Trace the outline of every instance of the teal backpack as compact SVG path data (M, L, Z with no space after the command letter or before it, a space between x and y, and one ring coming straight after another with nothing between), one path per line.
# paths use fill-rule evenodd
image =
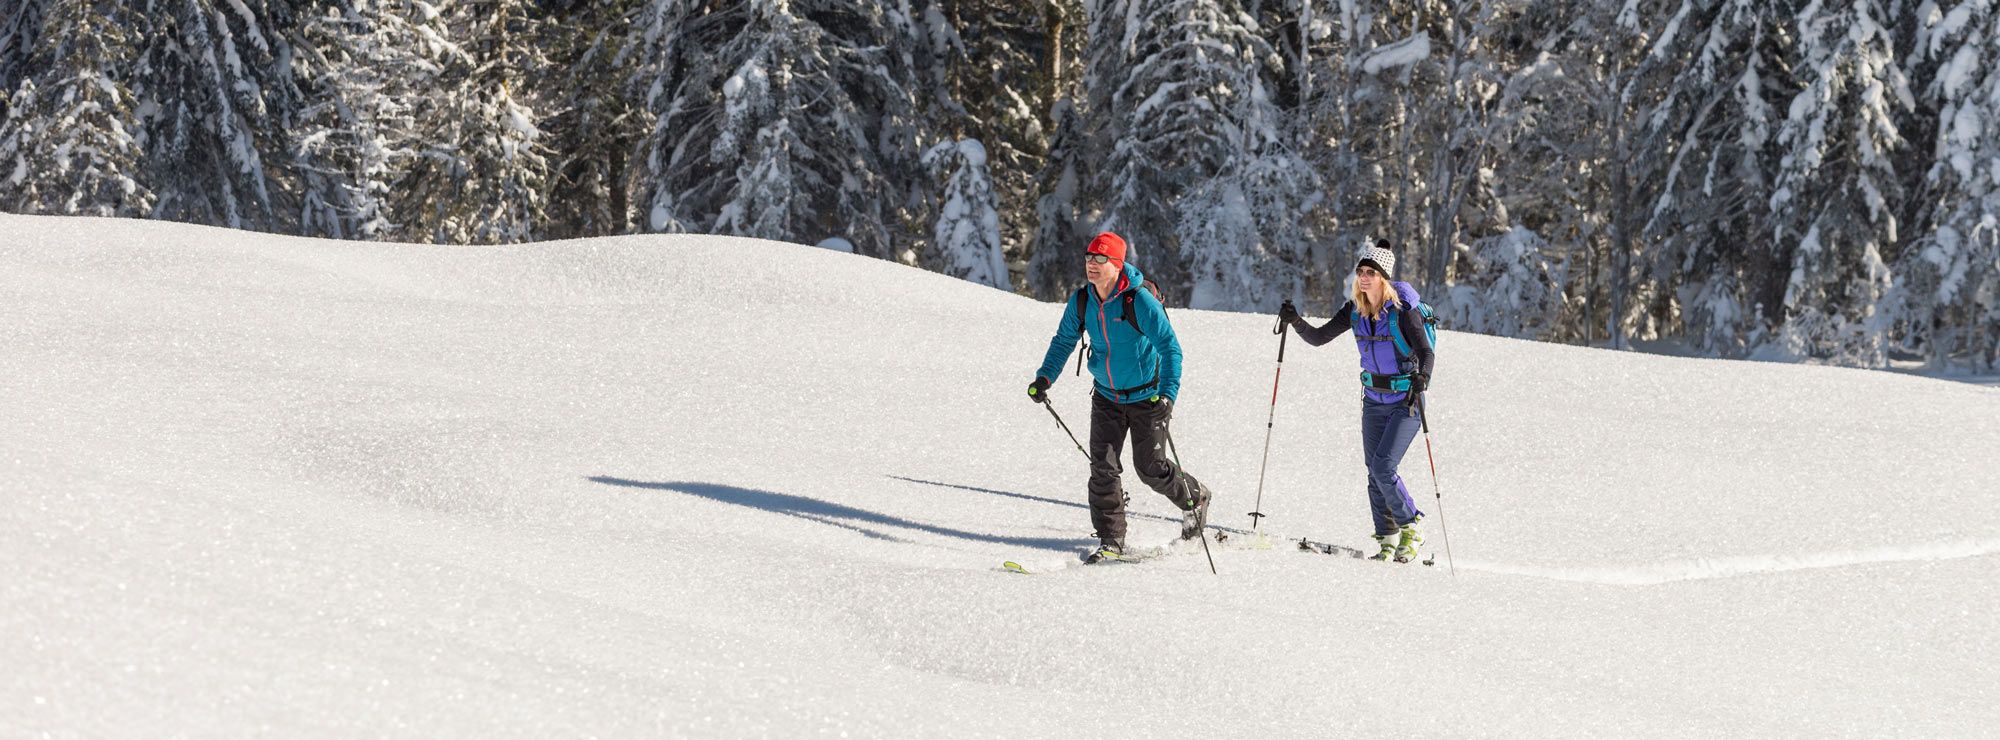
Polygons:
M1435 349L1437 345L1437 327L1439 321L1432 306L1419 300L1414 307L1419 314L1428 343ZM1388 339L1392 340L1396 348L1399 359L1410 357L1412 349L1400 331L1391 331ZM1400 327L1400 318L1397 314L1398 309L1392 306L1388 310L1388 326ZM1350 326L1358 329L1361 325L1361 316L1358 308L1351 309ZM1383 337L1361 337L1368 339L1380 339Z
M1387 337L1360 334L1362 318L1358 308L1351 309L1350 324L1358 341L1380 341L1386 339L1393 342L1399 367L1411 357L1412 349L1403 335L1397 308L1389 307L1383 324L1389 327ZM1409 389L1409 375L1405 373L1383 376L1375 375L1365 370L1361 373L1361 382L1365 386L1388 392L1403 392ZM1437 346L1436 329L1439 321L1433 308L1420 300L1413 305L1420 317L1426 337L1433 349Z

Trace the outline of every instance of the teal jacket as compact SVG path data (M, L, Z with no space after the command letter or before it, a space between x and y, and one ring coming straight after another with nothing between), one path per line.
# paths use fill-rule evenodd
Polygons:
M1159 396L1176 401L1180 387L1183 353L1163 307L1152 293L1141 288L1143 274L1128 262L1109 300L1098 301L1095 289L1086 290L1081 306L1074 293L1067 302L1065 312L1037 375L1052 382L1058 381L1079 340L1078 317L1080 310L1089 340L1088 364L1096 393L1118 403L1132 403ZM1124 293L1135 294L1131 306L1137 322L1126 321Z

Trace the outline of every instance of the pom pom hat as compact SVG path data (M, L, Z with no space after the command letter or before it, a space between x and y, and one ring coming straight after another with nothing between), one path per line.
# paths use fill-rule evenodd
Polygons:
M1386 279L1393 279L1393 274L1396 258L1389 248L1391 244L1386 240L1378 240L1375 245L1364 250L1355 267L1368 266L1373 268Z

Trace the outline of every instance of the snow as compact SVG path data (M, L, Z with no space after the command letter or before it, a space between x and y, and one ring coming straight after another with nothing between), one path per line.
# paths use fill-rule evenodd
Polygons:
M962 139L957 142L957 149L966 167L983 168L987 166L987 151L982 143L975 139Z
M1366 74L1375 75L1387 70L1393 70L1412 66L1429 57L1431 50L1431 42L1428 35L1420 33L1405 39L1382 46L1366 54L1360 61L1361 68Z
M1938 83L1947 99L1958 99L1979 72L1979 61L1977 47L1968 44L1959 48L1952 58L1939 72Z
M794 736L999 737L1176 736L1954 736L1999 722L1999 499L2000 389L1883 372L1655 356L1443 332L1429 435L1404 460L1440 559L1435 569L1244 546L1245 534L1214 550L1217 577L1196 548L1139 564L1012 576L1000 561L1063 562L1089 539L1082 456L1022 391L1063 309L917 269L822 249L723 237L647 236L480 248L317 241L156 222L0 215L0 394L9 404L0 445L0 735ZM1351 342L1290 344L1261 498L1264 531L1360 548L1368 544ZM1269 316L1173 309L1188 363L1173 436L1187 468L1219 491L1214 524L1243 531L1255 499L1276 349ZM1170 506L1129 477L1134 544L1165 544L1177 528ZM1079 434L1088 424L1085 383L1066 373L1052 390L1055 408Z
M1673 46L1682 26L1692 9L1692 4L1683 4L1668 22L1652 45L1650 56L1656 60L1665 59ZM1636 8L1634 2L1630 2L1621 10L1620 19L1621 25L1631 28L1626 22L1628 17L1636 19Z

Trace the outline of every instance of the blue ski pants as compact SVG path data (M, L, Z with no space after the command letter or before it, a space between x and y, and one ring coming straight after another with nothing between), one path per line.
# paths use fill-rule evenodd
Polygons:
M1364 459L1368 474L1368 489L1375 535L1390 535L1396 533L1400 526L1411 522L1421 515L1396 469L1421 427L1421 421L1412 405L1406 402L1383 403L1363 396L1362 429Z

